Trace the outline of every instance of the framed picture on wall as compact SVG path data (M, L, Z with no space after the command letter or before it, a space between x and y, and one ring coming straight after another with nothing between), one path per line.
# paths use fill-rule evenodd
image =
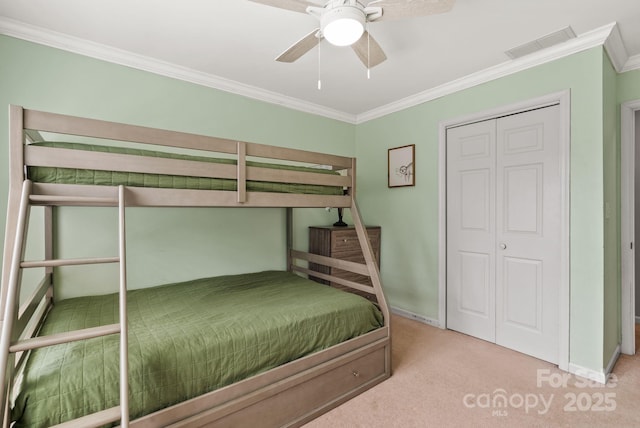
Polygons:
M415 144L388 149L388 187L394 187L415 186Z

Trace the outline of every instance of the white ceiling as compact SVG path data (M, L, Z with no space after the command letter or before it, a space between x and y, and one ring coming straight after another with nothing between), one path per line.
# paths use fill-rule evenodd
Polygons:
M320 74L323 89L316 89L319 72L317 47L293 64L279 63L273 59L296 41L318 26L316 19L308 15L271 7L244 0L32 0L26 1L0 0L0 33L16 36L150 70L164 67L168 74L243 94L302 109L357 122L358 118L407 98L488 69L510 65L505 51L570 25L579 38L616 21L622 43L617 45L623 62L640 63L640 0L457 0L452 11L445 14L369 24L369 30L385 51L388 60L371 70L371 78L367 80L366 69L350 49L331 46L325 41L321 46Z

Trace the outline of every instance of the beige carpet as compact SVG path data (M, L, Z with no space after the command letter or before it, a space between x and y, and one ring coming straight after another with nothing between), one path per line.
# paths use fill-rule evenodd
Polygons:
M551 364L456 332L438 329L394 315L392 322L393 377L306 425L306 428L341 427L554 427L640 427L640 356L621 356L614 369L615 378L605 387L562 372Z

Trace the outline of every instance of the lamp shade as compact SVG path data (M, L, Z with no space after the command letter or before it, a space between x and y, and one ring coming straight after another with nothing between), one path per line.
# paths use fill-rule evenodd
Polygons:
M332 44L338 46L349 46L358 41L364 32L365 16L361 9L356 7L347 5L334 8L325 12L322 16L321 21L321 30L324 37Z

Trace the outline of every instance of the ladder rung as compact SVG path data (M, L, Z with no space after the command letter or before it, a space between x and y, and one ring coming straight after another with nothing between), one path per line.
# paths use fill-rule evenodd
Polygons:
M120 331L120 323L89 328L44 336L36 337L19 341L10 346L9 351L13 353L19 352L65 343L87 339L119 333Z
M25 261L21 263L21 268L53 267L67 266L78 265L98 264L111 263L118 263L121 259L118 257L112 257L108 258L88 258L66 259L61 259L38 261Z
M117 406L101 411L59 424L54 426L54 428L75 428L79 427L88 428L100 427L109 423L114 422L120 419L120 406Z
M100 204L117 205L119 201L118 198L110 197L94 197L72 196L44 195L30 195L30 201L34 203L46 203L63 204L67 203L74 204L86 204L91 205Z

